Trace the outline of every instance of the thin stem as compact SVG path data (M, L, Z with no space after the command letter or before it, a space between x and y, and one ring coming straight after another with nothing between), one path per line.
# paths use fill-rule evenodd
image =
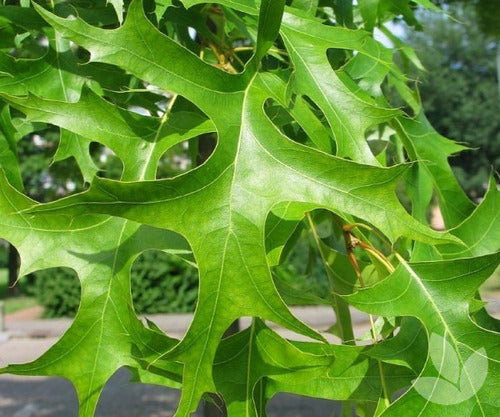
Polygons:
M365 229L369 231L374 231L374 229L366 224L356 222L354 223L347 224L343 226L343 230L346 231L350 232L353 229L357 227Z
M354 223L347 224L343 226L342 227L343 231L347 232L351 232L353 228L361 228L369 231L373 233L379 237L382 242L384 242L389 249L392 250L392 244L387 239L384 235L377 230L365 224L356 222Z
M383 254L365 243L360 241L350 233L349 228L343 228L343 231L346 244L346 250L350 261L353 266L356 275L362 288L365 287L360 268L354 253L353 249L358 245L367 251L369 247L373 252L374 256L377 255L377 260L380 257L385 260L384 264L387 268L389 264L393 271L394 267L388 261ZM381 382L384 399L384 403L388 406L390 405L388 390L381 361L377 360ZM368 314L370 323L371 332L374 344L378 345L378 336L373 316L374 315Z
M170 113L178 97L178 94L174 94L171 98L166 109L164 114L162 118L161 124L163 124Z
M353 239L353 235L349 232L343 230L344 240L345 240L346 248L347 255L355 271L357 277L360 283L361 287L365 287L364 281L362 277L361 271L353 250L355 247L358 241L357 239Z
M342 298L337 295L335 281L333 277L331 268L322 249L319 237L309 212L306 215L313 237L321 258L332 288L333 297L334 301L333 306L340 332L342 343L347 344L355 344L355 341L349 307L347 303Z
M244 51L254 50L256 48L252 46L247 46L249 47L236 47L232 49L233 52L237 52Z
M389 394L386 382L382 365L382 361L378 360L377 360L381 381L382 388L384 399L384 403L388 408L390 405L390 401Z
M234 58L243 68L245 65L245 64L241 58L239 58L237 54L231 53L231 57Z
M361 241L358 241L358 245L382 263L386 268L389 273L390 273L394 272L395 268L389 261L382 252L381 252L375 248Z
M218 66L224 69L230 73L237 74L238 72L226 58L226 56L219 48L219 46L214 43L210 41L206 43L212 50L216 56L219 62Z
M388 390L383 369L382 362L383 361L377 360L381 382L384 399L384 402L387 407L390 405L390 402ZM375 345L379 344L378 343L378 335L376 329L375 323L372 315L370 313L369 317L371 329L372 337Z
M323 262L326 264L327 263L322 250L321 249L318 235L311 217L309 211L306 215L307 219L313 235L314 239Z

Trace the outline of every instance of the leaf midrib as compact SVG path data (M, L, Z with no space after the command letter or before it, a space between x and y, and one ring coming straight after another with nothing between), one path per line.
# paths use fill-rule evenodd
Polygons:
M123 224L119 235L117 241L116 249L115 249L110 273L110 277L104 304L100 318L98 320L100 327L100 333L97 339L97 347L95 351L95 356L87 393L86 398L90 398L93 387L93 383L96 372L99 357L103 340L104 332L104 320L108 305L111 298L111 289L114 282L113 278L115 275L118 256L121 246L123 236L128 222L127 220L123 220ZM87 400L85 403L85 415L91 406Z

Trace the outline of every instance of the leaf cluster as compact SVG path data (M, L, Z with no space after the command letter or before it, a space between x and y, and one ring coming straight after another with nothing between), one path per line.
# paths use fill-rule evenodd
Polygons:
M487 313L477 291L500 263L499 193L493 179L481 205L475 205L458 185L447 158L465 148L437 133L426 118L418 95L394 59L394 50L374 40L374 28L385 31L405 58L405 64L421 67L414 51L389 32L383 23L399 18L418 28L415 5L437 10L429 0L328 1L230 0L208 3L197 0L143 2L136 0L89 3L78 1L0 7L3 31L0 59L1 138L0 161L0 236L16 246L21 256L21 274L56 267L68 267L77 272L81 285L80 307L71 327L49 351L31 363L7 366L2 372L27 375L59 375L71 380L79 397L79 417L92 417L104 385L119 367L129 367L138 381L183 389L176 416L190 416L207 393L220 395L230 416L266 416L266 403L279 391L345 402L344 415L350 415L354 403L358 415L489 416L498 414L499 322ZM130 268L139 255L155 248L197 264L200 290L192 323L181 341L136 318L131 295ZM18 144L42 127L58 128L60 136L55 162L74 157L86 184L85 191L44 204L26 197L18 162ZM301 294L271 271L305 240L316 260L319 256L328 286L327 295L305 294L311 303L330 304L336 318L329 330L335 343L297 318L288 305ZM90 151L94 142L104 147L123 164L114 179L100 177ZM352 306L366 313L372 324L370 340L361 342L353 329ZM441 233L430 228L426 213L435 194L447 228ZM252 317L251 326L225 338L225 331L240 317ZM459 370L442 372L440 356L450 351ZM386 91L395 89L410 110L391 107ZM301 337L302 342L282 337L267 324L271 322ZM175 158L176 169L163 174L158 170L165 158ZM437 394L425 383L445 380ZM451 403L440 400L449 393L459 392ZM407 211L400 202L396 190L410 203ZM471 374L477 371L487 375L479 380Z
M472 4L458 3L449 5L447 10L457 21L446 15L435 15L428 13L421 15L425 22L425 31L421 33L408 32L407 40L418 52L426 71L422 74L415 74L419 81L419 89L428 119L440 134L458 139L472 149L453 157L450 161L469 196L476 198L483 195L486 190L491 167L497 170L500 165L500 121L496 116L500 110L496 61L499 44L484 36L478 24L478 16Z

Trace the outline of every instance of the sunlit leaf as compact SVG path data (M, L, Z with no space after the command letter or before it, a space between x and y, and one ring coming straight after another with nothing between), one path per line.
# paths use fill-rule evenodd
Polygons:
M6 29L5 45L0 42L0 236L15 246L21 255L21 275L52 267L71 267L78 275L82 288L80 308L73 324L54 346L32 363L9 366L0 371L14 374L64 376L74 384L79 399L79 417L92 417L104 385L121 366L130 369L136 381L183 389L176 416L190 416L209 392L221 396L231 417L264 416L266 403L279 391L346 402L345 416L355 401L364 415L406 415L410 409L423 416L466 415L488 417L498 414L499 363L498 334L476 293L499 263L498 191L493 181L483 202L476 207L458 186L446 159L465 148L437 134L422 115L413 118L390 106L385 87L392 84L414 110L421 110L417 92L412 89L393 59L394 51L373 40L373 28L397 16L418 27L410 1L338 1L333 8L320 1L221 0L216 4L195 0L146 2L138 0L100 2L90 9L82 2L26 7L0 6L0 22ZM136 257L150 248L189 256L199 270L199 296L190 327L181 341L167 336L153 322L142 323L135 314L130 287L130 268ZM61 136L53 164L74 157L89 189L43 205L23 195L17 159L19 141L39 123ZM273 276L271 267L280 268L300 236L310 235L330 289L320 297ZM289 307L300 300L315 304L330 303L336 316L330 329L344 344L327 343L323 334L300 321ZM124 166L117 180L102 179L93 160L94 142L114 153ZM379 316L363 345L356 345L349 306ZM439 233L427 226L426 213L435 190L449 230ZM174 154L183 167L167 178L159 179L159 168L177 147L185 153ZM225 332L241 317L252 317L251 326L226 338ZM290 341L272 330L271 322L307 341ZM41 48L46 33L49 45L47 53L26 58ZM413 206L408 211L402 206L404 184ZM319 215L330 223L320 233Z

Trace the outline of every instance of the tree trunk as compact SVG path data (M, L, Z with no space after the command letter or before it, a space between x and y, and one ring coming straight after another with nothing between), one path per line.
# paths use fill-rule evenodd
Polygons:
M19 288L16 284L18 278L19 268L19 255L15 247L9 244L8 263L8 278L7 297L18 296L20 293Z

